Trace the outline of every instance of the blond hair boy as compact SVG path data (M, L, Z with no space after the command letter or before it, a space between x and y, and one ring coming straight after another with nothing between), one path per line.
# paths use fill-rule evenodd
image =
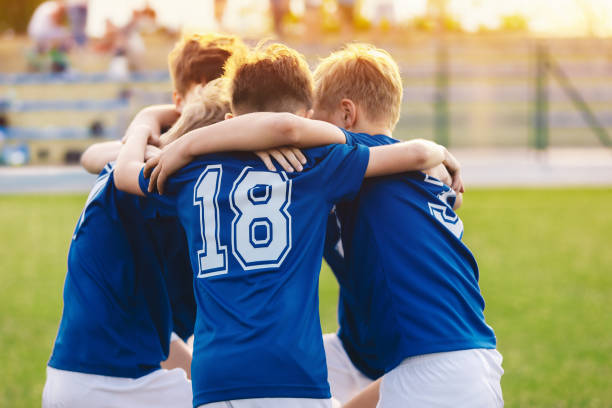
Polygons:
M158 332L140 331L140 345L148 344L120 362L113 353L133 345L134 338L121 340L120 333L108 342L113 351L106 354L100 349L96 355L100 360L82 362L95 347L96 331L89 331L85 338L80 339L79 347L66 347L68 337L73 342L77 336L64 334L58 337L53 357L48 370L47 383L43 397L43 407L61 404L68 406L96 406L107 404L138 406L142 404L149 406L191 406L190 384L187 378L171 369L179 367L189 374L191 362L191 349L175 334L165 333L165 326L157 325ZM229 109L229 100L221 91L220 81L214 82L221 75L227 58L244 47L237 37L218 34L190 35L178 43L169 58L177 105L166 108L163 113L167 125L171 125L179 116L177 110L183 108L187 100L201 101L201 107L189 104L185 117L179 121L173 131L162 137L162 143L167 142L190 126L209 124L222 119ZM126 202L121 208L101 199L99 193L101 188L111 192L115 187L112 178L112 165L107 164L115 159L122 145L120 141L92 145L83 155L81 161L88 172L102 173L92 191L90 199L96 201L96 209L105 208L109 214L132 211L134 202L122 195ZM87 212L87 222L100 221L96 228L99 233L103 230L120 242L128 230L117 224L119 219L103 220L100 210L94 215L89 215L93 210L86 204L82 217ZM142 305L142 313L125 314L136 321L129 322L131 327L141 328L140 323L150 316L153 320L165 318L166 305ZM180 311L170 310L174 318L177 312L186 332L193 328L193 298L190 305L187 298L192 291L188 290L185 298L175 299L174 305L181 304ZM136 252L113 253L110 249L106 261L133 265L126 268L126 275L138 273L138 263L132 261L142 255ZM65 310L78 308L81 314L96 312L79 307L79 298L69 291L65 291ZM113 302L128 304L128 300L114 297L104 297L105 301L92 301L88 306L101 308L112 307ZM69 278L87 280L89 275L79 270L84 264L77 265L69 264ZM67 312L64 319L67 333L76 333L83 324L76 324ZM95 257L82 245L76 245L75 253L87 259ZM105 321L99 321L99 332L114 333L116 321L103 327ZM91 269L91 276L95 278L97 273L110 273L86 263ZM88 239L97 232L90 230L79 236L79 240ZM147 156L155 154L160 150L153 146L147 146ZM173 271L180 275L182 263L172 264ZM151 286L136 285L133 289L146 292ZM115 291L98 283L96 289L111 292ZM166 293L163 286L158 294L178 296L176 292ZM156 364L172 371L167 375L168 371L155 369ZM151 237L145 235L141 244L146 245ZM211 81L210 86L204 89L196 88ZM137 382L125 376L140 376ZM117 364L126 365L124 370L116 369ZM191 122L191 115L198 115L198 120ZM128 382L131 393L124 392ZM150 354L151 347L160 352ZM140 114L145 119L153 114ZM178 258L181 252L169 255ZM162 128L156 127L155 131L158 135ZM94 374L106 374L103 379ZM207 115L199 115L202 108ZM130 282L128 276L121 282ZM108 282L104 276L99 282ZM145 124L151 124L152 120L145 120ZM189 64L199 65L190 69ZM147 368L153 373L146 375ZM65 361L74 362L69 366ZM97 321L91 320L93 326ZM155 361L159 357L162 361Z
M192 33L182 37L175 45L168 56L168 66L173 88L172 95L175 109L180 113L191 94L198 86L204 86L209 82L221 77L224 72L224 66L231 55L240 55L246 52L247 48L239 37L232 35L213 33ZM117 141L95 143L87 149L81 157L81 164L89 173L98 174L108 162L115 160L121 147L121 143ZM157 149L149 147L147 153L147 158L157 154Z
M240 38L232 35L213 33L196 33L183 36L181 40L177 42L168 57L168 65L173 87L173 100L179 111L190 92L198 85L205 85L209 82L221 77L224 72L224 66L229 58L233 55L246 52L246 47Z
M478 271L472 255L462 242L463 224L453 210L460 202L463 189L460 177L455 173L450 187L434 176L414 171L403 176L368 182L354 201L337 206L335 215L329 222L325 256L340 283L339 314L339 331L324 338L330 385L333 396L344 404L376 379L383 379L368 390L380 407L415 406L443 406L484 407L503 406L500 383L501 355L495 350L496 342L492 329L485 323L483 312L484 303L478 287ZM322 60L315 71L315 116L344 128L352 143L374 146L398 143L391 136L401 109L402 87L398 66L388 52L367 44L351 44Z
M348 130L356 124L347 122L352 116L356 120L363 119L382 130L393 131L399 119L403 92L403 85L397 64L387 51L375 47L369 44L357 43L347 45L342 49L321 60L314 73L315 87L315 111L319 116L333 113L346 115L339 116ZM354 104L355 108L349 107L350 102ZM340 106L341 112L336 111Z

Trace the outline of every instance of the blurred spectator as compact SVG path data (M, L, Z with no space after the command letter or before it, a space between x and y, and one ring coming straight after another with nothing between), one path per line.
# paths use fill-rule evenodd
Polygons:
M49 68L51 72L56 73L61 73L67 71L69 67L69 63L67 55L62 49L54 48L49 51L48 55L50 60L50 64Z
M127 58L123 49L119 48L115 52L109 64L108 73L110 77L118 81L124 81L124 82L129 80L130 72L129 62Z
M396 17L394 1L392 0L379 0L376 5L374 16L374 23L384 28L388 28L396 22Z
M67 11L71 27L72 37L77 45L82 46L87 42L87 36L85 32L88 9L88 0L69 0Z
M46 1L42 3L36 8L28 25L28 34L35 44L37 52L42 53L50 51L51 49L58 48L64 50L70 46L71 39L71 35L67 27L63 24L66 17L66 6L62 0L56 1Z
M339 13L343 31L352 31L353 26L355 18L355 12L356 4L355 6L356 0L337 0L338 4L338 11Z
M120 77L126 77L130 70L137 71L141 69L142 59L146 49L144 42L140 33L146 30L153 30L156 26L156 12L151 8L145 5L145 8L133 11L131 20L125 25L121 27L114 24L108 18L106 21L106 32L101 40L95 48L99 51L113 53L113 58L109 70L113 76Z
M275 33L280 37L284 37L284 17L288 14L289 10L289 0L270 0L270 4L273 20Z
M214 0L214 16L218 27L221 27L226 6L227 2L227 0Z
M322 14L322 0L305 0L304 23L306 26L306 31L308 34L306 40L316 41L319 35L321 30Z
M1 105L3 101L0 101L0 150L2 150L5 140L8 136L8 119Z

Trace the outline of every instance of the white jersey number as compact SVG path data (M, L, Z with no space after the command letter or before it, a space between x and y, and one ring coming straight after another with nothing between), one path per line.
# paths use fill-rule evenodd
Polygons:
M230 195L230 205L235 215L231 225L232 253L244 270L255 270L280 266L291 248L291 216L287 211L291 196L291 182L284 173L275 173L264 171L256 171L247 166L234 182ZM219 245L219 209L217 201L222 174L222 165L208 165L201 175L194 189L194 205L200 206L200 223L203 248L198 251L199 267L198 277L208 277L227 273L227 247Z
M227 273L227 250L225 246L220 246L219 241L219 213L217 200L219 191L222 172L222 165L209 165L200 176L194 189L194 205L200 207L200 216L201 236L203 244L203 248L198 251L199 269L198 277L207 277Z
M454 203L454 199L456 198L456 193L451 189L438 193L438 198L446 205L435 204L437 203L428 202L430 214L436 218L441 223L454 235L459 239L461 239L463 234L463 225L462 221L457 215L452 212L452 207L451 203ZM442 182L426 174L424 181L428 183L443 187L444 185Z

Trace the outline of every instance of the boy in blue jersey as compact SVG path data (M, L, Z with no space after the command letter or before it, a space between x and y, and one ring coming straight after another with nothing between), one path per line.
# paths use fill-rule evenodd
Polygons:
M58 333L47 371L47 380L43 394L43 407L117 406L144 407L191 406L191 385L183 370L171 369L182 366L189 375L190 352L183 342L174 340L179 336L186 340L193 332L195 317L195 300L193 296L193 281L184 234L176 219L160 217L156 208L140 198L118 191L114 182L114 164L106 164L89 196L74 233L68 257L68 270L64 291L64 309ZM207 43L198 43L204 49L199 54L210 67L216 64L219 76L226 58L237 47L233 37L207 35ZM209 124L223 119L230 102L224 97L219 82L204 98L214 100L218 108L215 116L205 118L199 125ZM168 143L176 132L182 132L183 115L162 141ZM171 123L179 116L175 109L165 109L166 122ZM107 145L102 147L108 159L112 154ZM181 54L178 59L193 57L194 50L188 55ZM160 364L169 370L160 370Z
M192 33L181 38L176 44L168 56L168 67L173 86L172 97L177 112L181 113L177 124L165 138L167 143L174 140L175 135L184 133L185 127L197 124L208 123L205 118L195 116L204 102L202 98L203 94L201 86L221 76L226 59L230 54L243 52L247 49L238 37L231 35L211 33ZM115 161L122 145L120 140L93 144L86 149L81 156L81 164L89 173L99 174L108 163ZM173 332L168 359L161 363L162 368L170 369L179 367L184 369L190 378L191 348L178 336ZM159 148L148 144L146 155L150 157L159 152ZM179 307L180 301L175 299L175 306L173 312L178 309L186 312L185 305ZM208 97L214 97L220 92L207 90ZM180 321L189 318L176 316L176 324L181 325ZM171 280L167 282L172 293L172 287L177 281ZM222 105L226 102L222 100L218 102ZM188 111L183 115L185 106Z
M422 141L370 149L358 146L334 145L307 150L302 173L270 172L254 155L237 153L199 157L169 180L165 196L149 195L169 214L178 214L187 235L195 280L196 301L198 305L192 373L194 406L221 407L230 402L235 407L330 407L329 391L318 311L317 287L327 215L335 202L353 195L358 189L364 176L374 176L435 165L448 158L443 147ZM347 139L339 129L328 124L281 113L249 113L256 111L290 111L306 117L311 106L312 79L303 57L287 47L277 44L230 63L226 74L231 82L232 110L236 118L188 133L166 148L155 173L163 181L169 168L163 157L172 157L174 151L212 152L227 150L256 150L288 144L306 147L334 142L344 143ZM132 130L118 160L117 181L120 189L146 195L149 184L143 175L144 151L150 131L133 122ZM189 156L177 168L193 159Z
M355 200L337 206L335 216L330 217L325 255L340 285L339 314L340 329L337 334L327 335L325 341L331 388L347 399L355 395L359 388L382 376L378 407L501 407L503 403L500 381L503 371L494 333L484 320L484 302L478 286L478 267L472 254L462 242L463 224L453 210L459 203L463 188L455 173L452 188L435 178L419 171L364 182ZM322 60L315 72L315 116L346 129L347 143L374 146L398 143L391 133L399 117L402 89L398 67L387 52L365 44L352 44Z

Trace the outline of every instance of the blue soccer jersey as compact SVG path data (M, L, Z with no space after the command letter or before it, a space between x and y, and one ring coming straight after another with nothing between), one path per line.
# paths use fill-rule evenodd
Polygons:
M49 366L63 370L108 376L136 378L160 368L160 362L168 357L170 335L173 328L183 339L191 335L195 320L195 302L192 289L192 276L184 233L176 219L159 218L153 206L147 200L116 190L113 179L113 167L109 163L101 173L90 193L73 235L68 257L68 268L64 289L64 304L62 317Z
M318 308L318 285L327 217L335 201L354 196L360 187L368 162L368 149L362 146L333 145L305 151L308 161L302 173L269 172L252 153L205 156L192 163L168 181L166 196L150 195L151 199L166 205L169 214L177 213L186 232L195 280L197 310L192 375L194 406L217 401L263 397L330 398ZM146 193L148 181L140 173L141 190Z
M462 243L463 223L452 209L456 195L452 190L441 182L420 172L411 172L394 176L366 180L356 198L351 202L339 204L336 209L337 218L330 215L325 253L340 285L339 308L339 336L347 353L356 367L372 379L377 378L395 367L407 357L431 353L476 348L496 348L495 332L484 322L484 302L479 289L477 264L469 249ZM371 146L395 143L394 139L381 135L357 134L345 131L348 143Z

